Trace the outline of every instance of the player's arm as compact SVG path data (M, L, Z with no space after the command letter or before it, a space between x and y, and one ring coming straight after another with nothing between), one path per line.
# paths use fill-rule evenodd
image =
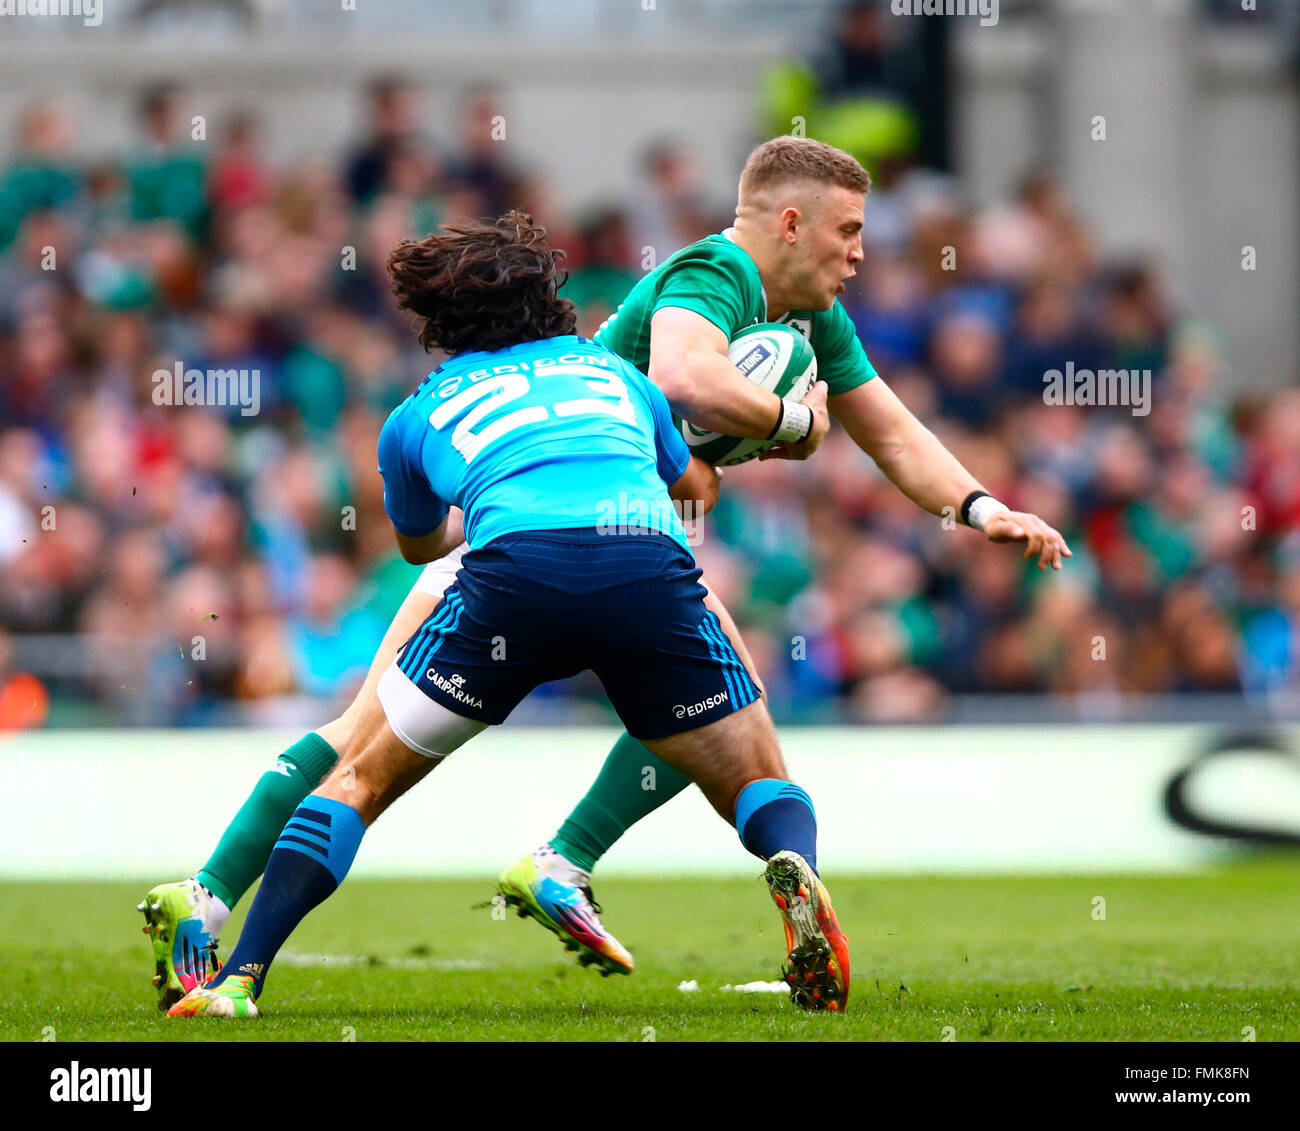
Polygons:
M654 440L657 472L684 521L710 512L719 500L722 470L691 454L674 420L668 401L658 388L630 364L624 363L628 385L643 399L648 412Z
M1026 559L1037 556L1039 568L1061 569L1061 559L1072 555L1062 536L1036 515L1012 511L989 496L970 472L948 451L932 432L909 411L883 381L876 378L829 399L828 408L862 450L866 452L901 491L931 514L942 515L946 507L996 542L1024 541Z
M381 430L378 445L379 469L384 485L384 507L394 528L399 551L405 560L414 564L426 564L441 556L464 540L463 525L459 516L453 525L450 506L433 491L422 468L418 466L407 445L418 442L418 435L413 439L404 405L392 413Z
M669 488L669 496L682 507L678 508L685 518L698 517L708 513L715 507L719 499L722 470L702 459L692 455L685 471Z
M727 359L729 340L725 332L702 315L681 307L664 306L654 312L651 323L649 377L662 391L675 412L698 427L726 435L757 439L776 439L783 442L787 458L805 459L817 449L829 428L829 418L819 396L810 395L806 404L796 413L775 394L762 389L747 380Z
M421 536L408 536L396 531L395 537L400 552L405 561L414 564L426 564L442 556L447 551L443 547L448 520L445 520L437 530Z
M415 564L425 564L437 560L458 547L465 541L462 511L454 506L439 527L431 533L417 536L407 536L398 531L395 535L399 551L407 562Z
M630 381L647 396L654 428L658 474L665 483L684 521L711 512L720 497L722 470L691 454L674 422L666 400L661 391L655 388L637 371L628 366ZM755 664L736 626L720 600L706 588L705 605L712 609L762 694L766 693Z

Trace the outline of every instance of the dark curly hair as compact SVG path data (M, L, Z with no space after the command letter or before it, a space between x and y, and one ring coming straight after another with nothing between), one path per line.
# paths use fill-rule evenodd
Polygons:
M419 339L426 352L437 348L449 353L496 350L517 344L576 332L575 304L556 293L567 277L562 268L564 253L546 246L546 230L525 213L511 210L497 219L443 226L438 232L418 241L401 241L389 254L386 265L398 306L420 318Z

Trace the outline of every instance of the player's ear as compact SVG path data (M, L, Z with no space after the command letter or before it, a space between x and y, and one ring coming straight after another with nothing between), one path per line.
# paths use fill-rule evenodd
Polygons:
M803 215L798 207L794 205L790 205L781 211L781 232L784 242L792 245L798 239L798 230L803 219Z

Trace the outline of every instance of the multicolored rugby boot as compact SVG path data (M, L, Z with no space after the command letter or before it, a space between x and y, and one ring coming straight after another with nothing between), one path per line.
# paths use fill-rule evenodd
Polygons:
M167 1017L186 1017L203 1016L229 1018L257 1018L259 1014L254 993L255 978L251 975L230 975L217 988L198 987L190 991L167 1011Z
M849 941L840 929L827 890L805 859L794 851L781 851L769 860L764 876L773 900L783 917L787 948L787 960L783 968L784 979L791 986L791 1001L807 1011L843 1011L846 1006L850 979Z
M632 956L602 925L599 918L600 908L594 901L590 886L575 884L561 877L574 871L565 858L547 846L525 857L504 871L498 881L498 891L508 905L516 907L521 917L530 917L552 932L564 943L566 950L577 953L580 966L596 965L603 977L612 973L631 974L634 965Z
M198 881L191 879L155 886L136 908L145 915L146 925L142 931L150 936L156 968L153 984L158 992L158 1008L165 1010L221 969L216 953L218 923L223 924L228 913Z

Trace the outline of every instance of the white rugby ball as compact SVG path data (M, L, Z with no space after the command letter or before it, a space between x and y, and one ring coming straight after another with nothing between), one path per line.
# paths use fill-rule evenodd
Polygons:
M751 382L789 401L799 402L806 396L817 377L816 357L808 340L794 327L778 323L762 323L746 328L735 335L728 348L728 359ZM774 441L727 436L699 428L683 419L680 423L681 433L692 453L718 466L732 466L754 458L771 447Z

